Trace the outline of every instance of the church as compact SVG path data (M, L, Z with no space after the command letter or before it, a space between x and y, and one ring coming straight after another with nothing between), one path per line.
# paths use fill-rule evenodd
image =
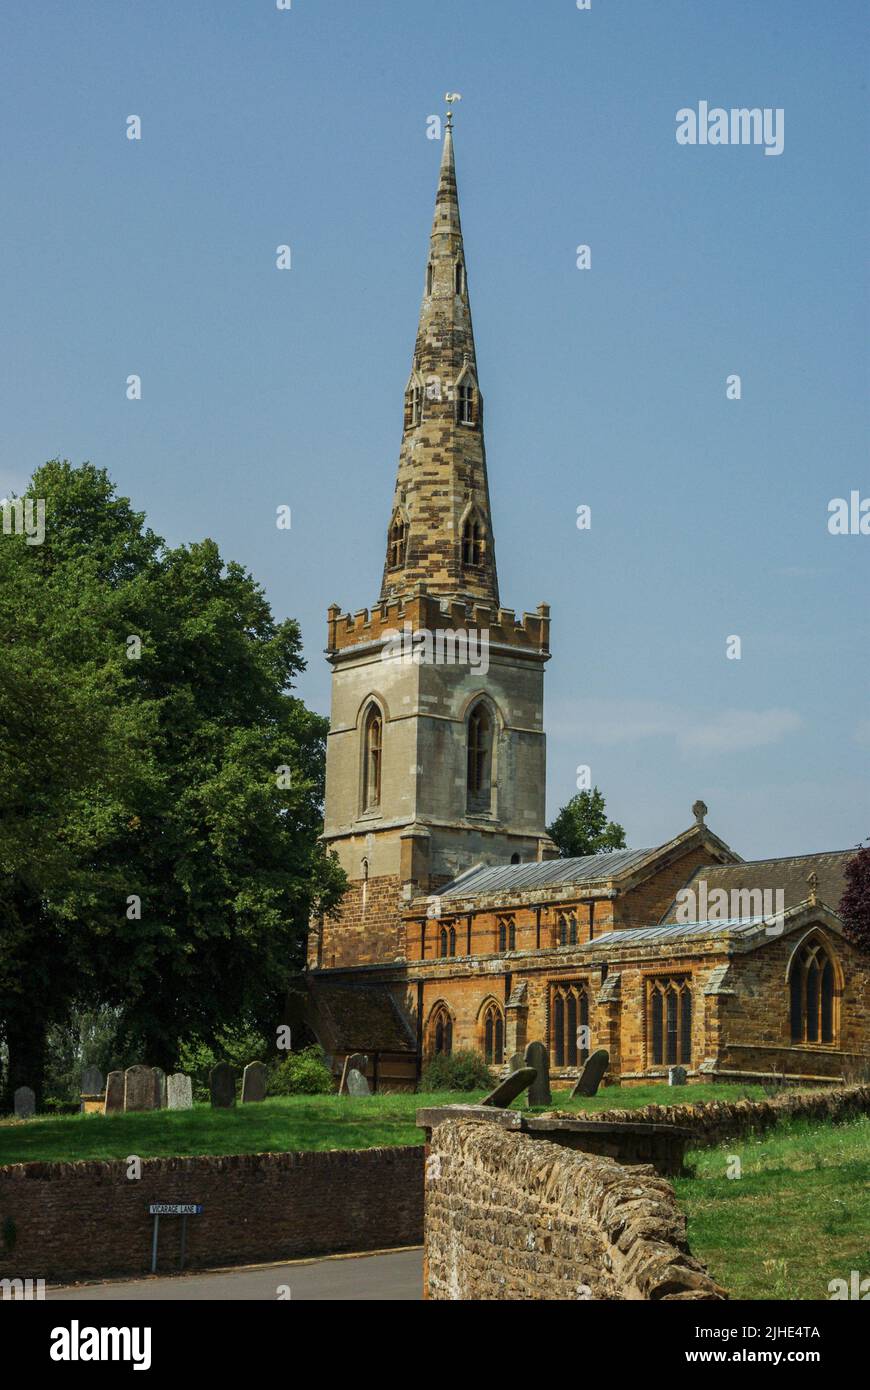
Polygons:
M870 1068L870 964L845 941L837 911L852 850L747 862L708 827L704 802L694 803L691 824L654 847L561 859L545 828L544 670L550 654L550 608L545 602L520 616L500 603L484 438L485 413L475 349L451 129L448 113L413 361L404 392L402 437L394 493L385 528L385 560L378 602L370 609L327 609L327 658L333 671L327 755L324 842L338 857L350 883L338 915L311 922L306 969L291 988L287 1021L322 1045L337 1075L352 1053L363 1053L374 1090L414 1089L429 1057L473 1048L497 1071L534 1039L548 1046L553 1079L572 1080L592 1048L609 1050L609 1081L625 1085L665 1078L671 1065L685 1068L688 1081L855 1080ZM686 901L728 901L729 911L686 916Z

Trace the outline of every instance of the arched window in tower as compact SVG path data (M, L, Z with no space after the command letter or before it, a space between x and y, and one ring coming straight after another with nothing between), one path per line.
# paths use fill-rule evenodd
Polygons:
M504 1020L501 1010L495 1001L490 1001L484 1010L481 1021L481 1027L483 1050L485 1060L488 1065L502 1065L504 1060Z
M391 523L388 542L389 556L388 565L391 570L402 567L405 562L407 528L405 523L400 515L396 515Z
M380 806L383 730L383 719L377 706L371 705L364 721L363 792L363 810L375 809Z
M678 979L654 979L649 984L648 1018L649 1058L651 1065L666 1066L691 1063L692 1000L690 979Z
M431 1055L442 1055L449 1056L452 1051L452 1021L449 1011L444 1003L438 1003L430 1019L429 1030L429 1050Z
M485 554L485 533L483 525L476 513L470 512L463 525L462 544L462 557L464 566L482 567Z
M789 986L791 1025L792 1043L833 1044L836 1034L836 1004L837 994L834 964L825 944L816 936L802 945L796 953L790 967Z
M464 268L461 260L457 260L455 267L455 290L456 294L461 295L464 289Z
M415 427L421 423L422 417L422 406L423 394L421 385L415 381L407 389L405 395L404 430Z
M491 810L491 784L493 721L485 704L481 703L474 707L468 721L467 762L467 804L470 811L484 812Z
M459 386L458 397L458 420L460 424L471 425L476 424L475 399L475 389L472 381L466 377Z

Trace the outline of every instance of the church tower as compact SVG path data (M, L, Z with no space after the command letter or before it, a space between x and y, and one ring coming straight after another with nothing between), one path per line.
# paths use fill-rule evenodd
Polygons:
M500 604L484 442L484 411L477 364L456 180L451 116L448 112L416 342L404 397L402 437L395 488L387 521L385 562L378 605L349 614L329 608L327 657L333 667L330 733L328 737L324 841L337 854L351 882L338 918L312 931L308 963L324 968L390 962L405 957L400 908L414 896L432 892L475 864L507 864L541 859L555 852L545 830L545 736L543 730L543 673L549 654L549 608L544 603L521 619Z

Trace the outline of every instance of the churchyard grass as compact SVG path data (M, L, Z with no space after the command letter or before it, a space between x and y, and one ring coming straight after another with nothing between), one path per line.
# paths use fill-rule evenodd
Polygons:
M0 1163L123 1159L133 1152L141 1157L160 1157L409 1145L423 1143L423 1133L415 1126L415 1112L420 1107L480 1100L483 1093L377 1095L364 1098L325 1095L273 1098L260 1103L219 1110L203 1104L186 1111L167 1110L108 1115L40 1116L30 1121L0 1120ZM656 1085L640 1087L606 1088L595 1097L571 1100L569 1091L554 1091L552 1108L574 1111L735 1098L739 1095L763 1096L761 1089L710 1085L674 1088Z
M863 1117L836 1125L801 1120L786 1122L760 1136L727 1142L715 1148L690 1152L686 1159L696 1176L675 1181L676 1193L688 1216L690 1248L734 1299L820 1300L830 1298L828 1283L835 1278L849 1282L853 1269L864 1279L870 1278L870 1116ZM742 1176L728 1178L728 1163L739 1158Z

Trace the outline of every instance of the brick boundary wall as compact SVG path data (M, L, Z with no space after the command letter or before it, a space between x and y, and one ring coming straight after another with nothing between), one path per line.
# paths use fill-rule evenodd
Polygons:
M608 1159L571 1150L500 1126L450 1119L433 1130L426 1173L426 1292L432 1300L721 1300L727 1296L688 1249L685 1217L677 1204L672 1185L647 1166L626 1167Z
M598 1121L670 1124L692 1130L695 1136L696 1146L709 1147L726 1140L764 1131L785 1120L806 1119L828 1122L837 1122L870 1112L870 1085L864 1084L806 1093L789 1093L768 1101L739 1100L703 1102L664 1106L653 1104L641 1108L583 1112L583 1119ZM553 1112L561 1116L576 1118L576 1112Z
M202 1203L204 1212L187 1220L187 1269L295 1259L328 1253L420 1245L423 1237L423 1147L392 1147L376 1149L152 1159L143 1160L140 1180L127 1179L125 1162L29 1163L0 1167L0 1277L43 1278L52 1282L121 1275L141 1275L150 1271L152 1218L148 1215L148 1203ZM178 1267L181 1219L163 1216L160 1222L158 1273L171 1273ZM3 1242L4 1224L11 1218L15 1226L15 1244L11 1252Z

